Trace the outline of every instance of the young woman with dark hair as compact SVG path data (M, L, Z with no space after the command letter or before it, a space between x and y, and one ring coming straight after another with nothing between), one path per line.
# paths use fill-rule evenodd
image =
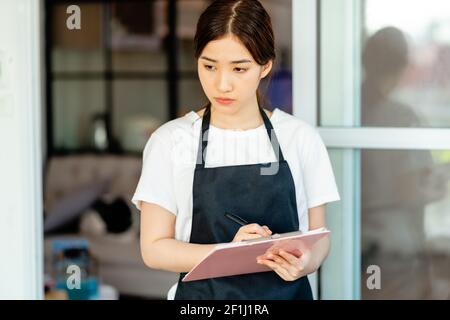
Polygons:
M320 240L314 247L298 256L283 251L258 257L257 262L267 266L274 271L186 282L181 282L182 277L188 272L219 243L239 241L280 233L300 230L305 231L326 226L325 215L325 203L340 200L326 149L318 133L306 123L276 108L271 112L266 110L258 89L261 80L270 74L276 56L274 36L270 17L258 0L219 0L213 2L202 14L198 21L195 39L195 54L200 82L209 102L202 108L165 124L152 134L144 150L142 175L132 202L141 210L141 250L144 261L151 268L162 269L181 273L180 279L169 292L168 299L313 299L307 275L317 270L328 253L330 244L328 237ZM250 222L242 227L223 216L227 212L231 212Z

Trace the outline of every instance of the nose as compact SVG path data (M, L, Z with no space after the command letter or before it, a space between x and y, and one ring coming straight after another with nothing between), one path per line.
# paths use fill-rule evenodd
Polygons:
M217 81L218 81L217 85L217 89L221 92L228 92L232 91L232 82L228 73L226 72L220 72L219 74L218 72L218 77Z

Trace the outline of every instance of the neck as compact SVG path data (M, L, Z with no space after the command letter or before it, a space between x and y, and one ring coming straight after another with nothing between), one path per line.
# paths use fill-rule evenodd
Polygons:
M264 122L260 113L258 105L256 101L251 106L239 108L236 112L230 113L221 112L220 107L218 108L213 105L211 107L211 120L210 122L213 126L224 129L239 130L247 130L257 128L263 124Z

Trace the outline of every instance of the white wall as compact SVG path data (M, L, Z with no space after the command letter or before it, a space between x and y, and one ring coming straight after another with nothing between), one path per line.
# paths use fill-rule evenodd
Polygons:
M40 127L41 123L40 38L40 25L41 0L0 0L0 7L0 278L0 299L33 299L42 298L42 227L41 134Z

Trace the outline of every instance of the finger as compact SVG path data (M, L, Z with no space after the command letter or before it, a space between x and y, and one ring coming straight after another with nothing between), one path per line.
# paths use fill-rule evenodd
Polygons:
M274 259L276 255L277 254L275 254L272 252L269 252L267 253L264 254L265 257L263 258L274 261Z
M252 233L246 233L242 231L240 231L235 237L235 238L233 241L237 242L245 240L249 240L259 238L261 237L261 235Z
M300 259L296 257L296 256L283 250L280 250L279 253L279 255L289 262L292 265L301 267L300 266Z
M291 266L289 262L282 257L278 255L269 254L271 255L268 256L269 260L271 260L277 263L284 268L288 270Z
M263 228L270 234L272 234L272 231L267 227L269 226L264 225Z
M270 260L264 259L259 261L261 262L260 263L265 265L272 269L274 271L282 278L287 281L292 280L292 276L290 275L288 271L283 268L277 263Z
M250 224L243 227L245 232L250 233L256 233L261 235L262 236L269 236L269 233L266 231L267 230L258 224L254 223L255 224Z
M293 280L292 278L277 270L274 270L274 272L278 274L283 280L287 281L291 281Z
M281 256L277 255L275 255L273 259L276 263L286 270L294 279L297 279L300 275L300 268L296 265L294 265L292 264Z
M268 249L267 249L265 253L263 255L266 259L270 254L274 255L278 254L279 250L280 249L274 248L270 248Z
M255 223L251 223L253 224L248 224L241 227L240 230L240 231L248 233L253 232L251 233L255 233L258 228L261 228L261 226Z
M267 237L271 235L270 231L267 227L265 228L261 226L258 225L256 228L255 232L261 235L262 236Z
M239 241L245 240L249 240L259 238L261 238L261 235L253 233L244 233L242 234L237 238L241 239Z

